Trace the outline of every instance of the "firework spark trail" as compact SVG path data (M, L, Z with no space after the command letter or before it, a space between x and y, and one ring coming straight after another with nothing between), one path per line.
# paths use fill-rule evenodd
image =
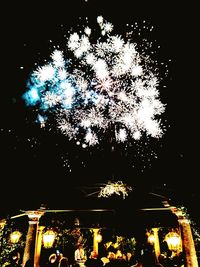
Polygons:
M128 194L131 190L132 192L132 187L125 185L122 181L118 181L114 183L113 183L109 181L108 182L104 187L101 187L101 189L98 195L99 199L100 197L104 197L107 198L114 194L120 195L124 196L123 197L124 200L127 195L128 197Z
M52 122L48 119L53 115L56 126L69 140L73 140L84 147L89 146L94 146L100 143L105 133L111 131L116 142L126 142L130 140L139 140L143 134L155 138L160 138L163 134L162 125L158 118L165 110L165 105L160 102L158 89L159 83L158 75L149 65L153 63L148 56L140 55L137 49L137 45L127 38L112 33L114 26L110 23L104 20L103 16L97 16L97 23L101 33L95 42L92 36L93 30L87 26L80 32L72 32L68 37L65 51L56 49L52 52L50 60L47 64L37 68L30 76L27 85L27 91L23 96L27 105L34 106L37 113L37 121L44 127Z

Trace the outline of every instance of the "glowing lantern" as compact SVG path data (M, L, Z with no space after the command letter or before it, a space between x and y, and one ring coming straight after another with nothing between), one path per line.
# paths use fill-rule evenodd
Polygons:
M56 233L52 230L50 230L46 231L43 235L43 244L45 248L50 248L52 247L56 237Z
M170 250L176 251L180 249L181 243L181 239L178 233L174 232L169 232L165 237L165 239L167 243Z
M13 243L18 243L20 238L22 235L22 233L18 231L15 231L11 233L10 236L10 241Z

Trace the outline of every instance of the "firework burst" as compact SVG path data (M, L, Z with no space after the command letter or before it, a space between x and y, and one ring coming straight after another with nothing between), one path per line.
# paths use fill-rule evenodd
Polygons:
M27 83L27 90L23 96L27 105L35 108L37 118L36 121L41 124L41 127L46 127L51 124L55 125L57 130L67 137L83 147L92 146L99 144L108 137L108 133L116 143L127 143L132 140L139 140L144 133L147 137L160 138L163 134L162 124L159 117L165 110L165 106L159 99L159 76L152 64L153 62L150 57L138 52L136 45L127 33L125 38L118 34L113 33L114 25L107 21L101 16L97 16L97 22L99 33L99 38L95 29L93 30L87 25L83 27L82 31L74 31L70 32L66 40L66 46L64 50L56 49L51 53L49 61L32 72Z
M103 187L101 187L101 189L98 195L99 199L101 197L107 198L114 194L121 195L123 195L122 196L124 200L127 195L128 197L128 193L132 191L132 187L128 186L121 181L113 182L108 181L108 183Z

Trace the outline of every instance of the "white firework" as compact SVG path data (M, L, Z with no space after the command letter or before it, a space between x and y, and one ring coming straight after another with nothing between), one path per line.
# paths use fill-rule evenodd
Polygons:
M114 182L114 183L109 181L104 187L102 187L98 195L99 199L101 197L107 198L114 194L121 195L123 195L122 196L124 200L127 195L128 197L128 193L132 191L132 187L130 186L128 186L121 181Z
M84 147L98 145L103 138L103 135L109 132L112 136L112 140L122 143L133 140L139 140L145 133L148 137L159 138L163 135L161 119L159 117L165 110L165 105L159 100L159 75L156 68L151 67L154 63L150 56L143 53L140 54L137 49L137 45L130 37L130 32L126 34L129 38L123 37L119 34L112 34L114 27L111 23L106 21L102 16L97 16L97 23L100 29L100 38L92 37L98 33L90 27L84 25L82 31L74 32L69 33L66 44L66 50L62 51L57 49L52 52L50 62L42 66L37 68L31 76L28 85L28 90L24 96L28 105L37 105L40 114L44 113L47 118L49 113L54 114L54 123L59 130L71 140L74 139L76 143L83 143Z

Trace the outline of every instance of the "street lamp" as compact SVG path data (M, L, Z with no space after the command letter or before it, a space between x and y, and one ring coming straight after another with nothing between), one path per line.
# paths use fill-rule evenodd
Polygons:
M175 232L169 232L165 237L165 239L168 245L169 249L173 251L177 251L180 250L181 243L181 239L179 234Z
M15 231L10 234L10 239L11 243L15 244L19 242L20 238L22 235L22 233L18 231Z
M52 230L47 230L43 235L43 244L45 248L50 248L52 247L56 237L56 233Z

